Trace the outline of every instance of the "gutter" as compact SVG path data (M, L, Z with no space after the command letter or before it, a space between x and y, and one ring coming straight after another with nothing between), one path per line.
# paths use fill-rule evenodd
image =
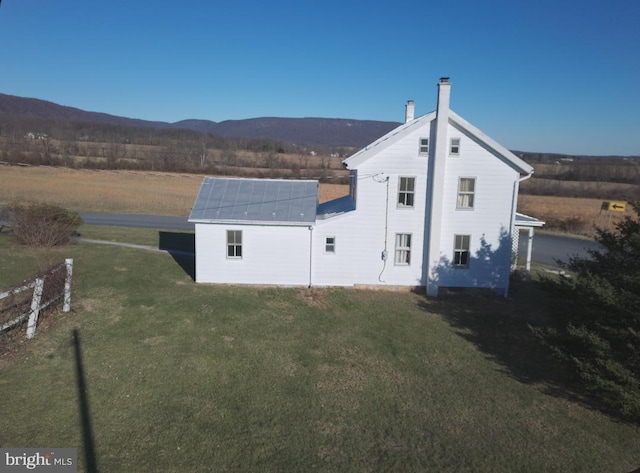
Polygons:
M188 223L213 224L240 225L276 226L307 226L315 221L308 222L300 221L270 221L248 220L214 220L193 218L195 219L188 219Z
M521 178L519 178L518 182L522 182L532 177L534 173L533 169L532 171L528 173L528 174Z

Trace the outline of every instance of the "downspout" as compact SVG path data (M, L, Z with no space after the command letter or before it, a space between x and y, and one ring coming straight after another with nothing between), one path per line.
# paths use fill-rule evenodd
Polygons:
M515 181L513 186L512 201L512 207L510 227L511 239L510 244L511 242L511 256L509 262L509 271L511 271L512 266L512 262L511 258L517 258L517 252L514 256L514 251L513 244L514 238L513 234L516 230L515 222L517 207L517 199L519 191L519 184L524 181L532 177L533 171L530 172L530 173L522 177ZM507 298L509 289L509 279L507 279L507 286L505 289L504 297Z
M519 191L519 183L532 177L534 171L520 178L514 182L512 198L512 202L511 223L510 221L512 232L515 228L515 219L517 203L517 199Z
M527 253L525 268L526 272L530 272L531 267L532 247L533 240L534 236L534 230L532 226L528 230ZM532 171L526 176L525 176L519 180L519 183L523 181L532 177L534 171ZM515 211L514 214L515 216Z
M309 232L310 237L309 242L309 269L308 288L312 288L312 270L313 248L313 226L309 226L308 228L310 233Z
M533 171L528 174L520 178L515 182L514 182L512 198L512 205L511 220L510 224L512 233L515 229L515 219L517 207L517 199L519 191L519 184L524 181L532 177Z
M387 283L382 279L382 275L385 271L388 257L388 225L389 203L389 175L386 178L386 194L385 215L384 238L384 248L381 254L381 258L383 261L383 266L381 271L378 276L378 280L382 283Z

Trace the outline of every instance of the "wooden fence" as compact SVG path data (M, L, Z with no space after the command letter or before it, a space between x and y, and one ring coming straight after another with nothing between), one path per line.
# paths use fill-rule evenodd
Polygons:
M71 307L71 287L73 264L73 259L66 259L65 262L59 264L38 275L25 284L0 294L0 313L3 319L9 318L8 322L0 323L0 333L22 324L28 318L26 335L27 339L32 339L35 335L39 316L45 309L62 300L63 312L69 312ZM29 305L29 299L27 291L32 291Z

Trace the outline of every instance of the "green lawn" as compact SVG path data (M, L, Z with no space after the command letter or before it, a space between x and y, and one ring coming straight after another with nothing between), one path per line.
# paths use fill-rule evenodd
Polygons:
M79 447L80 471L86 471L73 330L77 328L98 472L298 472L423 471L446 472L629 472L640 466L640 435L636 426L622 424L577 400L565 386L562 373L529 334L526 323L537 323L543 315L542 297L534 285L515 286L508 301L483 293L453 292L438 300L427 300L423 295L397 292L196 285L180 264L167 254L120 247L82 243L63 249L34 252L13 246L5 234L0 234L0 291L50 263L74 257L73 313L60 314L11 360L0 359L0 446L5 447ZM133 232L131 242L146 244L158 240L158 235ZM124 230L99 229L103 239L125 240ZM82 233L96 239L95 228Z

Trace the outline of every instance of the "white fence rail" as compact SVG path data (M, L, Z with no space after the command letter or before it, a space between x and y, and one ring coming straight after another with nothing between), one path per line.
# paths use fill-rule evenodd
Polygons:
M19 314L10 320L0 325L0 332L8 330L18 325L28 318L27 327L27 339L31 339L35 336L38 319L41 312L48 307L63 298L63 312L69 312L71 307L71 285L73 265L73 259L66 259L64 263L57 266L50 272L36 278L32 281L24 285L2 293L0 293L0 301L7 298L16 296L26 291L33 290L30 307L29 310ZM64 281L64 285L51 291L45 288L45 284L53 284L53 278L50 276L56 276L58 272L65 270Z

